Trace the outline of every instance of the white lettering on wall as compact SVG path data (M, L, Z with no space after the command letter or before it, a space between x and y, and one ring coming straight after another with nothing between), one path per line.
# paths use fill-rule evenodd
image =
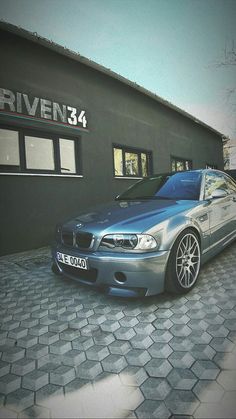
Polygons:
M80 126L87 129L87 121L86 114L85 110L79 110L76 108L68 105L60 104L44 98L34 97L25 93L18 92L14 92L8 89L0 88L0 111L11 112L44 119L56 121L71 125L75 127Z

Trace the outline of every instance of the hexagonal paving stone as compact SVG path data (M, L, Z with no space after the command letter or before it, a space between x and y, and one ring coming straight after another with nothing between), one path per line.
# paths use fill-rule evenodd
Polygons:
M180 337L174 337L169 343L170 346L173 350L178 351L188 352L189 351L193 348L194 344L193 342L192 342L187 338L184 339Z
M86 351L89 348L94 344L93 341L94 340L90 337L81 336L72 341L72 345L73 349L84 350Z
M135 366L127 366L122 372L120 375L121 381L124 385L133 386L140 386L148 377L146 372L144 368Z
M68 328L68 322L61 321L57 321L57 322L52 323L54 324L49 325L49 331L57 333L59 333Z
M171 414L163 402L150 400L146 400L135 410L136 414L139 419L148 419L146 418L154 419L158 418L167 419L171 417Z
M132 316L127 316L119 320L120 325L123 327L131 328L138 324L139 322L137 318Z
M101 327L102 330L106 332L114 332L121 327L120 326L120 325L118 321L111 320L107 320L103 322L100 327Z
M64 330L64 331L60 333L60 340L71 341L72 341L76 339L80 336L80 331L71 327L68 327L70 328Z
M3 352L2 357L2 361L10 362L14 362L24 357L25 353L25 349L18 347L12 346L14 347L8 346L6 346L2 352Z
M210 343L211 347L218 352L230 352L232 351L234 346L232 342L229 339L225 338L213 338Z
M192 391L186 390L172 390L169 394L165 400L165 403L167 407L173 414L180 415L182 419L185 415L192 415L194 411L195 411L199 404L199 402L195 395L194 395Z
M100 334L101 332L100 326L99 325L91 324L86 325L88 326L83 327L80 331L81 335L84 336L95 336L96 334Z
M231 370L233 371L221 371L217 379L217 381L225 390L230 391L235 391L236 389L236 370Z
M233 353L227 353L227 355L226 357L224 352L220 352L216 354L214 358L214 361L221 369L226 370L236 370L236 353L232 352Z
M149 335L154 331L155 331L155 327L151 324L145 323L141 323L137 324L134 328L135 332L138 334Z
M50 345L50 353L56 354L58 355L62 355L71 350L72 349L71 342L63 341L60 340Z
M152 359L152 360L148 362L148 363L145 367L146 370L150 377L165 377L169 374L172 369L172 367L170 363L166 360L160 359Z
M168 381L172 388L176 389L185 390L191 390L195 384L196 384L197 380L196 376L188 369L175 368L175 369L171 371L167 378Z
M51 332L46 332L48 333L45 333L40 336L39 337L39 343L42 344L49 345L53 343L54 343L59 340L59 334Z
M161 329L165 330L164 329L168 330L169 329L173 326L173 321L168 318L158 318L158 319L153 322L155 323L153 323L156 329Z
M136 307L131 308L133 307L130 305L128 306L127 307L127 308L123 310L123 313L127 316L139 316L137 315L141 314L141 312L140 308Z
M48 332L48 326L40 324L37 325L29 329L29 335L38 336L38 337Z
M26 357L32 359L39 359L39 358L44 356L48 354L48 346L46 345L39 344L32 346L27 349L26 352Z
M156 316L152 313L142 313L138 315L138 318L139 322L144 323L142 322L147 323L152 323L156 318Z
M95 344L100 345L108 345L112 343L115 339L114 335L111 333L107 332L103 332L99 334L98 335L93 337L94 341ZM117 333L116 331L115 333ZM125 339L124 337L123 339Z
M37 404L44 405L44 402L50 398L51 397L59 396L63 396L63 388L60 386L52 384L49 384L36 391L36 402Z
M148 378L141 387L141 389L146 399L159 400L164 400L170 392L171 388L166 379L160 378Z
M130 343L127 341L119 340L115 340L115 341L111 343L108 347L109 349L112 354L117 354L124 355L128 352L130 351L131 347Z
M22 387L27 389L35 391L48 384L48 373L47 373L44 371L39 370L35 370L25 375L24 376L22 382Z
M19 327L13 330L8 332L8 337L13 339L17 339L16 340L21 338L27 335L28 331L28 329L27 328Z
M209 313L204 317L204 321L205 321L210 325L218 325L218 326L224 323L224 319L221 315L217 314L217 315L214 313Z
M34 393L35 392L20 388L15 391L9 394L6 399L6 407L9 406L13 407L15 411L21 411L33 405L34 403Z
M206 331L207 327L209 326L207 322L203 319L199 321L200 320L193 319L188 322L188 328L189 326L192 330L193 331L204 331L202 330Z
M175 324L183 325L185 324L189 326L188 322L189 322L190 319L188 315L181 313L177 314L176 314L171 317L171 321Z
M62 363L65 365L71 366L75 366L79 365L86 360L85 352L74 349L67 352L63 355L61 357Z
M190 309L188 312L188 317L191 319L204 319L206 315L207 314L203 311L205 310L199 309Z
M152 339L148 336L144 334L138 334L131 339L130 338L130 342L133 348L142 349L146 349L150 347L153 343Z
M158 309L155 314L156 314L156 317L160 319L164 319L169 318L173 315L173 313L170 309L160 308L162 309Z
M83 310L79 310L77 313L77 317L80 318L86 318L86 319L93 315L94 313L95 312L91 309L81 309Z
M127 365L127 362L124 356L112 354L108 356L101 362L103 367L104 371L116 373L118 373L124 369Z
M186 325L180 325L178 324L171 327L170 331L174 336L181 337L186 337L190 335L191 333L191 329Z
M213 337L225 337L229 334L229 330L223 325L219 326L220 325L210 325L207 330L208 333Z
M171 364L176 368L182 368L182 369L191 367L195 360L191 354L187 352L183 352L175 351L170 355L168 359Z
M1 377L9 373L10 369L10 364L6 362L0 360L0 377Z
M212 336L208 333L205 331L203 331L195 330L191 332L191 333L188 337L189 340L194 344L208 344L212 340Z
M164 342L168 343L173 337L173 335L167 330L166 330L159 329L154 331L150 336L154 342Z
M136 349L132 349L126 354L126 358L129 364L135 366L144 366L151 358L151 357L147 351L148 350Z
M160 343L156 342L151 346L149 347L148 351L152 357L157 358L168 358L169 356L173 351L169 345L170 344L164 343Z
M86 352L86 355L89 360L100 361L107 357L109 355L109 351L107 347L106 346L96 345L91 346Z
M21 359L12 364L11 372L14 374L22 376L32 371L36 368L36 362L37 361L25 358L24 358Z
M195 387L194 386L193 391L200 401L205 403L208 402L219 402L222 398L224 391L222 387L216 382L211 380L199 380Z
M209 360L198 360L192 365L191 369L196 376L200 379L214 380L217 376L218 375L220 370L219 369L215 363Z
M122 310L121 310L114 309L110 310L110 312L106 314L106 318L109 320L119 320L123 318L124 316L124 312L123 314Z
M88 379L94 379L97 375L101 373L102 371L101 363L99 362L88 360L83 363L77 368L77 375L79 378Z
M24 337L19 339L18 341L18 345L23 348L27 348L26 349L31 347L37 345L38 341L38 337L32 335L28 335Z
M126 340L130 340L136 334L133 328L124 327L120 327L114 334L117 339Z
M21 382L21 378L18 376L9 373L5 375L0 378L0 393L5 394L11 393L19 388L20 388Z
M57 385L61 385L63 386L67 384L75 378L75 369L69 366L63 365L61 366L60 366L56 369L50 372L50 383Z
M212 360L214 357L216 353L216 351L209 345L199 344L195 344L191 350L191 355L197 360Z
M77 318L69 322L69 328L71 329L78 330L78 331L82 328L88 325L88 323L87 319L83 318ZM63 330L66 332L67 329Z

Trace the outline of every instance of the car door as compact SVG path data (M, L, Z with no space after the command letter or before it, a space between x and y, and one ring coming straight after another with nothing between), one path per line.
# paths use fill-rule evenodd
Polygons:
M209 217L210 239L210 247L220 246L226 237L230 234L232 226L231 222L232 214L232 197L228 190L227 180L223 173L219 172L210 171L205 174L205 199L209 199ZM226 192L226 196L219 198L211 199L212 194L216 189L220 189Z

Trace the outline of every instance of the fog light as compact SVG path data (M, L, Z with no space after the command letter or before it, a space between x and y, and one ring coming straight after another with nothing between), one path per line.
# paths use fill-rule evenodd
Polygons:
M121 272L116 272L115 275L114 275L117 282L122 283L126 282L127 279L125 274Z

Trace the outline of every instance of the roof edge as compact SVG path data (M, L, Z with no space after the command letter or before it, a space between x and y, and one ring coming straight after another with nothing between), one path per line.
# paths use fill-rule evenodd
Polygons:
M224 134L185 111L154 93L136 83L131 81L115 72L79 54L40 35L36 32L32 32L10 23L0 19L0 28L29 40L70 58L96 70L106 75L123 83L158 102L200 125L216 134L222 138L228 138Z

